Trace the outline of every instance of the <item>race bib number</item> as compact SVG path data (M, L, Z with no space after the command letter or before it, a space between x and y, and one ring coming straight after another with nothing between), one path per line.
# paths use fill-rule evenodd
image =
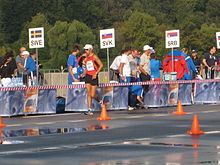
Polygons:
M77 72L77 68L76 67L72 68L73 75L74 74L78 73Z
M95 70L94 66L92 61L87 61L86 66L86 67L88 71L92 71Z

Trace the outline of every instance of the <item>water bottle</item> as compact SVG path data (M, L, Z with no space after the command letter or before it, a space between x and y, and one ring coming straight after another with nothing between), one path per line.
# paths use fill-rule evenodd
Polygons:
M33 86L36 86L37 84L37 76L34 76L33 79Z
M28 78L28 86L32 86L32 83L30 75Z
M151 75L151 80L154 81L154 75Z

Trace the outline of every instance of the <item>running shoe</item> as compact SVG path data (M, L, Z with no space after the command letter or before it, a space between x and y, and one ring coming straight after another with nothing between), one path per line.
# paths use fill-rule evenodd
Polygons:
M93 115L92 109L88 109L88 111L84 112L84 115Z

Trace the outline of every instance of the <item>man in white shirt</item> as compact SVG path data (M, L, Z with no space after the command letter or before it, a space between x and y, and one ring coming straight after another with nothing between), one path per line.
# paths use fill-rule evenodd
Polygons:
M153 48L148 45L146 45L143 47L144 53L141 55L140 60L140 66L139 68L141 72L140 77L141 81L149 81L150 79L150 55L153 49Z
M120 82L130 82L131 80L131 71L129 63L128 55L129 55L131 51L127 49L126 50L122 50L122 55L120 64L119 69Z
M116 81L119 82L119 68L121 60L121 57L123 56L120 55L116 57L115 58L112 63L110 67L110 80Z

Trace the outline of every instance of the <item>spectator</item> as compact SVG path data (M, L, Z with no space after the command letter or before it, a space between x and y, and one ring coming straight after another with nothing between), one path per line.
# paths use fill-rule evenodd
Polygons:
M160 61L156 59L156 55L157 54L153 53L149 56L151 57L150 61L150 65L151 75L150 74L151 78L151 81L161 81L160 74L160 69L162 66L162 65L161 61Z
M192 50L192 59L195 66L200 76L204 75L203 74L203 68L202 59L201 61L198 57L198 53L197 50ZM196 74L194 72L193 76L194 80L196 78Z
M25 60L22 56L23 51L26 51L26 48L25 47L21 47L19 51L19 55L17 55L16 60L17 67L18 69L18 73L17 77L22 77L23 81L23 84L26 85L27 85L27 73L25 68L24 65Z
M92 99L94 99L98 102L100 103L100 101L97 95L96 96L96 91L98 84L98 75L100 71L103 67L103 65L100 59L92 52L93 48L93 46L89 44L86 44L84 47L85 51L87 55L85 59L86 70L85 81L87 93L87 97L88 111L84 113L87 115L93 115L92 110Z
M143 98L143 92L142 85L131 85L129 89L130 91L130 95L132 95L132 96L129 101L130 105L129 104L128 110L133 110L136 106L143 107L144 107ZM132 53L128 56L130 68L131 70L131 82L140 82L139 76L138 63L136 59L137 56L138 58L139 52L137 49L132 49L131 52ZM132 100L136 100L133 97L135 93L138 103Z
M126 50L122 50L121 54L122 53L121 61L119 66L119 70L120 82L131 82L131 69L129 64L129 60L128 56L130 53L131 52L130 49L124 49Z
M31 57L34 61L38 71L38 83L41 84L42 84L42 83L43 77L44 79L43 73L40 72L40 69L44 67L43 66L39 61L39 59L37 62L37 54L36 53L32 53L31 56Z
M174 52L169 52L163 61L163 63L162 64L164 73L166 73L177 72L177 80L181 80L184 79L184 72L188 72L189 74L188 68L186 63L185 58L182 51L176 49L176 50L172 51Z
M85 73L86 69L85 64L85 60L86 56L82 56L79 61L78 64L77 71L77 75L79 76L75 77L81 81L79 82L85 82Z
M206 79L211 79L209 78L213 79L214 77L214 70L216 65L217 67L217 59L215 55L216 51L216 48L217 47L213 46L209 48L209 53L205 54L203 61L203 63L205 66L205 71Z
M187 48L183 48L181 51L184 53L182 54L185 58L185 59L187 66L189 72L184 71L184 78L182 79L187 80L192 80L193 78L193 74L196 74L197 76L198 72L195 66L191 57L186 54L188 54L188 50Z
M1 63L0 64L0 73L2 85L5 87L9 86L11 82L11 79L14 75L15 71L17 68L15 60L13 58L13 53L11 52L7 52L5 56L3 58Z
M30 84L31 82L28 82L30 87L32 85L37 85L36 82L37 84L36 79L37 81L36 76L37 76L36 71L36 65L34 61L30 56L30 53L27 51L23 51L22 54L22 56L25 60L24 66L27 73L28 79L30 79L32 81L32 84Z
M25 60L24 66L26 69L26 71L28 75L29 76L33 75L36 76L36 65L34 60L30 57L30 53L28 51L24 51L22 54L22 56Z
M80 82L78 81L80 80L75 77L77 73L78 62L76 56L79 53L80 49L78 45L75 45L73 48L73 52L69 55L67 63L68 67L68 84L70 85L74 83L72 82Z
M150 79L150 57L151 51L153 48L148 45L146 45L143 47L144 53L141 55L140 60L140 68L139 66L140 72L141 70L140 77L141 81L149 81Z
M119 82L120 77L119 76L119 68L121 60L121 57L123 56L119 55L117 56L116 56L112 63L110 67L110 80ZM122 52L121 53L122 55Z

